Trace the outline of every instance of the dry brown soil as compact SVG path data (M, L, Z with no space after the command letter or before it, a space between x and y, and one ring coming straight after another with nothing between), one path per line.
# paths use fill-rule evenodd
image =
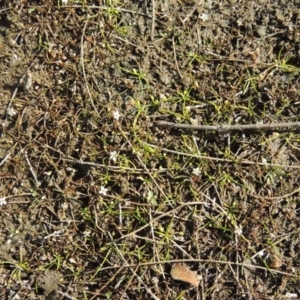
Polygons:
M214 125L268 124L300 121L299 73L300 67L300 5L298 0L202 0L196 1L162 0L42 1L3 1L0 9L0 299L216 299L300 299L299 225L300 221L299 202L300 136L298 127L267 130L203 131L163 127L156 121L166 121L183 124ZM170 270L175 263L185 262L199 277L199 287L171 278Z

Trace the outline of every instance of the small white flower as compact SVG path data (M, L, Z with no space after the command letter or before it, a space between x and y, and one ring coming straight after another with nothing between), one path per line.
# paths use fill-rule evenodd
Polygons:
M86 238L90 237L91 233L91 231L89 230L87 230L83 232L84 237Z
M192 174L198 176L201 174L201 171L199 167L195 168L193 168Z
M0 206L7 204L6 198L4 197L0 197Z
M7 110L7 114L10 116L15 116L17 113L17 111L12 108L10 108Z
M264 249L262 250L257 253L257 255L261 257L265 256L265 250Z
M207 21L209 18L207 14L203 13L198 17L204 22Z
M242 235L242 228L239 226L235 226L235 231L233 232L239 236L240 235Z
M108 189L102 186L100 188L99 194L104 196L108 195L107 194Z
M110 151L110 160L111 160L115 163L117 161L118 153L116 151L112 151L111 153Z
M113 117L117 122L121 116L121 115L118 110L115 110L113 113Z
M62 4L67 4L68 2L68 0L62 0Z

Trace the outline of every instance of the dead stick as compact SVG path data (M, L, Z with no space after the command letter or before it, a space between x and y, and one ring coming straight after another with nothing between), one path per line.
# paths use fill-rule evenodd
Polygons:
M162 126L181 129L199 130L208 131L215 131L219 132L228 131L233 131L256 130L273 130L277 128L299 128L300 126L300 122L277 123L263 124L246 124L242 125L238 124L232 125L200 125L180 124L171 122L163 121L157 121L156 124Z

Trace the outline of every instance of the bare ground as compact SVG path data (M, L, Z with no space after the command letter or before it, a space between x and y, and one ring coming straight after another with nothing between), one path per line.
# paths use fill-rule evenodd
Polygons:
M278 0L172 1L99 1L4 1L0 9L0 113L1 117L0 178L0 299L276 299L300 299L299 224L299 137L299 127L267 130L203 131L162 126L158 121L195 125L236 125L299 122L300 7L297 1ZM171 277L171 268L177 263L185 263L198 274L199 285L195 287Z

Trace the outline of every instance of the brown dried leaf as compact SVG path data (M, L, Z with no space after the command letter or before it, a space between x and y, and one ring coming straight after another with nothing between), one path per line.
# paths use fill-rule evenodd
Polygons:
M173 279L183 281L189 283L194 286L197 287L198 287L200 280L199 275L197 275L197 272L193 271L191 271L189 267L187 265L183 264L184 265L177 263L172 266L171 273L170 273Z

